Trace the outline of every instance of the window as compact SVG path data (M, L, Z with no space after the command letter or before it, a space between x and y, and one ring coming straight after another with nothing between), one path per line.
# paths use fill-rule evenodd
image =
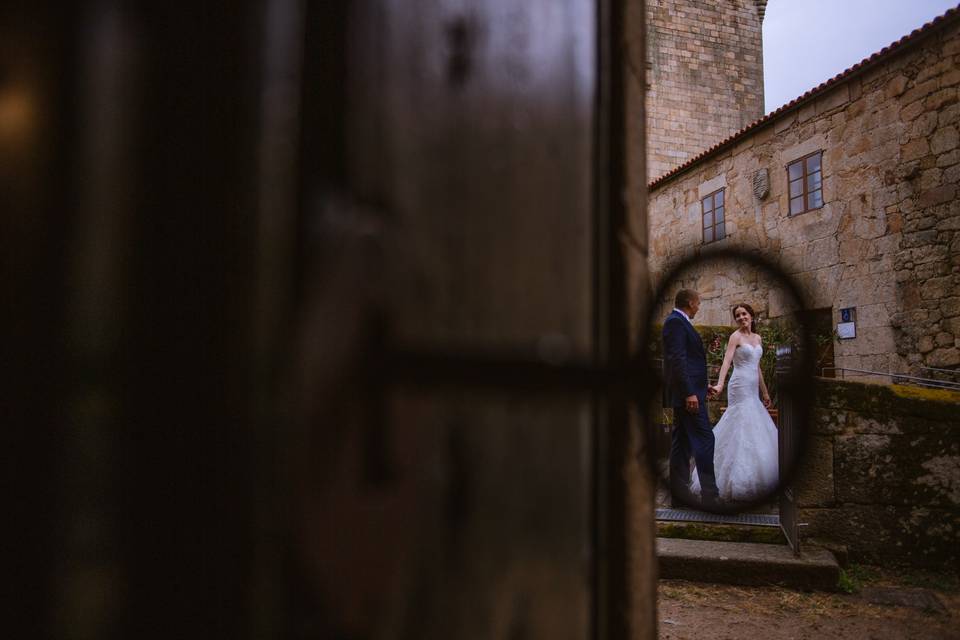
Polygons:
M720 189L702 199L703 242L706 244L725 238L724 189Z
M821 151L817 151L787 165L789 192L789 215L794 215L822 207L823 205L822 188Z

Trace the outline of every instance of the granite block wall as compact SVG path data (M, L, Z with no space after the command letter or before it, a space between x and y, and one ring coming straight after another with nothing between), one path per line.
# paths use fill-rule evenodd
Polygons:
M679 165L761 117L764 109L761 21L766 2L750 0L727 0L723 2L698 2L694 0L647 0L647 54L649 90L647 94L648 128L648 178L652 179Z

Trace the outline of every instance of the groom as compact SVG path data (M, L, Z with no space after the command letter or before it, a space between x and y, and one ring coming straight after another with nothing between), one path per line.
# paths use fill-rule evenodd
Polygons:
M701 338L691 323L700 307L700 296L695 290L682 289L675 296L675 307L664 322L662 333L664 349L663 369L665 385L664 406L673 408L674 422L670 455L670 484L673 495L680 498L689 495L691 470L689 459L693 453L700 481L703 507L718 507L718 491L714 470L714 435L708 418L706 402L708 395L714 396L712 389L708 391L708 379L705 349Z

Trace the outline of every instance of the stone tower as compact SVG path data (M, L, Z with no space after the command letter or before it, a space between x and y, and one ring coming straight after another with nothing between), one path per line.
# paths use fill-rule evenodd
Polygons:
M647 0L648 68L647 118L648 180L655 179L764 115L764 105L761 26L767 0Z

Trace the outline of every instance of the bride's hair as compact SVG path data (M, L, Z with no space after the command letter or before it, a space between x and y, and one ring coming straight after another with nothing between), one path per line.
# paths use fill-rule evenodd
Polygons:
M751 331L756 333L756 315L753 309L749 304L743 303L738 303L732 307L731 312L735 321L736 311L738 308L742 308L746 310L749 314L751 318Z

